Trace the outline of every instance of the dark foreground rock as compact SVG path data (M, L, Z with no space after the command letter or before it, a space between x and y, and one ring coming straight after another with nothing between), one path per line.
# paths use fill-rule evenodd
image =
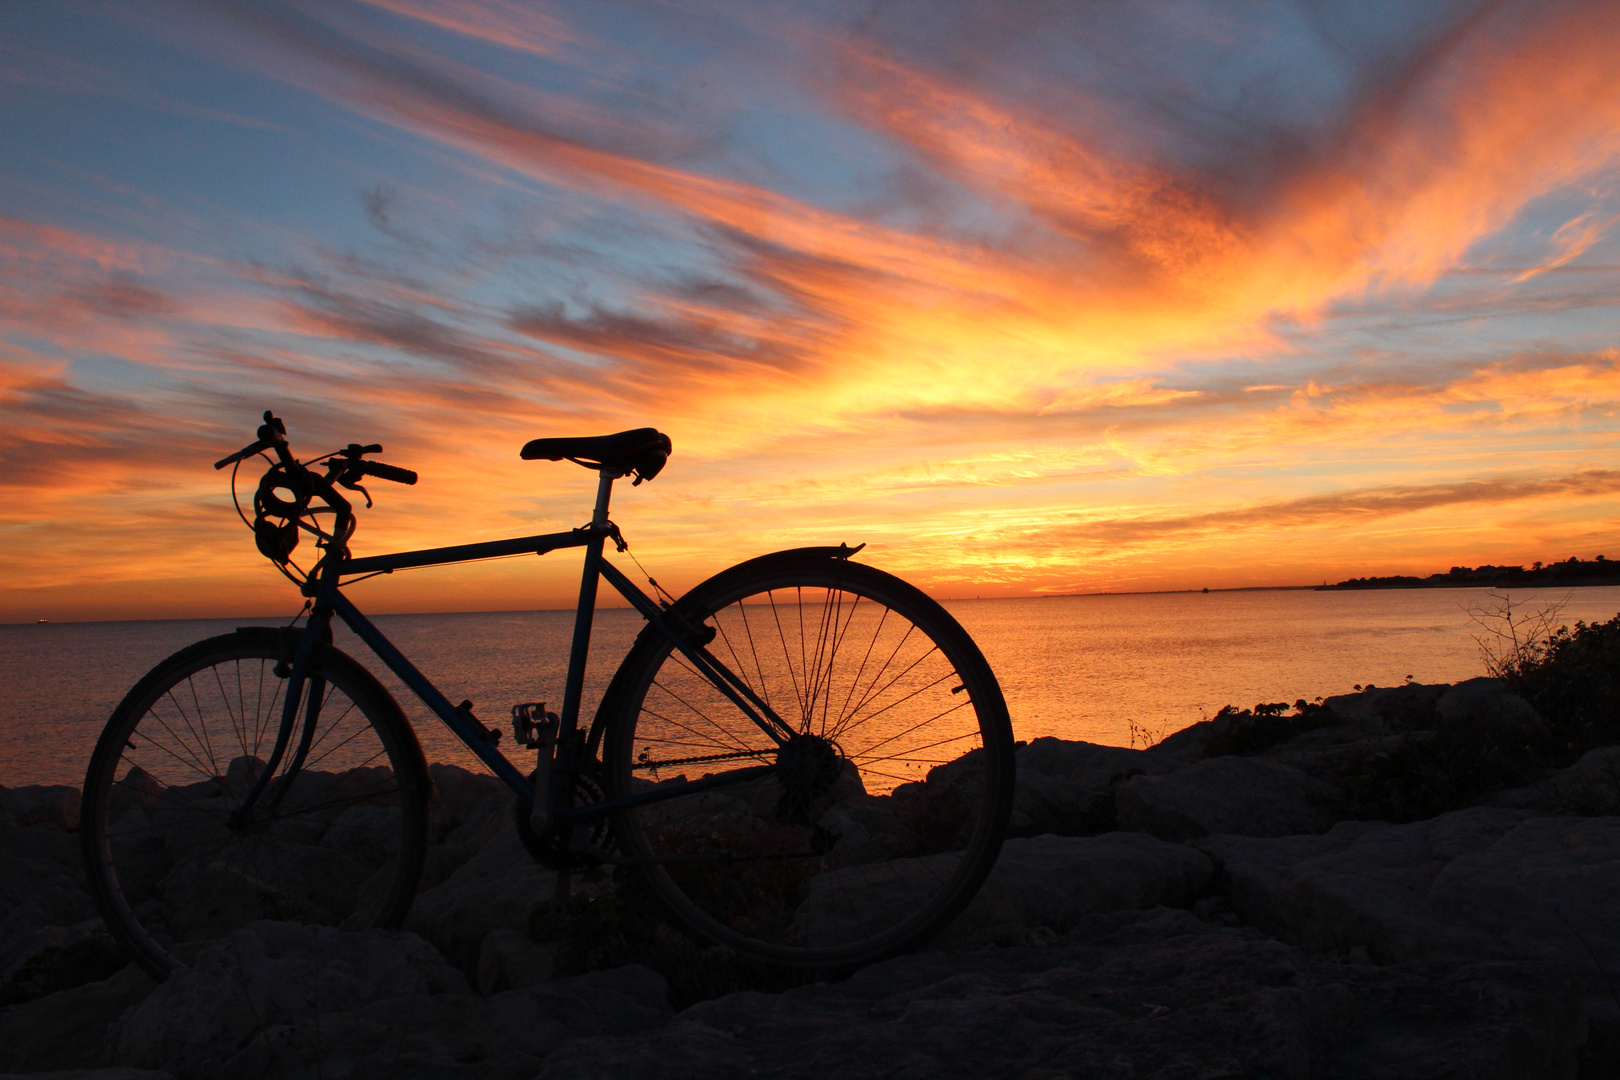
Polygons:
M0 991L0 1075L74 1069L100 1080L370 1076L476 1078L818 1076L1620 1078L1620 817L1620 748L1606 747L1481 806L1403 825L1348 820L1329 783L1344 765L1428 732L1472 723L1510 734L1532 730L1541 719L1499 684L1482 679L1455 688L1412 685L1329 699L1307 727L1239 754L1204 756L1233 730L1220 716L1144 751L1041 738L1020 749L1013 836L980 894L926 952L872 967L845 981L774 993L734 993L676 1012L663 976L636 964L582 975L579 947L532 937L556 879L529 859L512 827L512 800L489 779L439 765L427 870L404 934L256 922L205 948L192 968L161 985L113 965L79 869L73 789L0 789ZM833 831L866 842L865 859L922 864L928 857L895 858L876 819ZM749 984L717 981L702 994ZM665 967L678 987L687 970Z
M1225 832L1266 837L1325 831L1338 817L1340 795L1330 785L1290 766L1255 758L1227 756L1210 759L1165 775L1133 777L1118 789L1117 807L1120 829L1149 833L1163 840L1184 841Z
M1045 836L1007 841L997 865L969 907L934 943L938 946L957 948L1049 942L1074 928L1084 917L1102 912L1145 909L1160 906L1187 907L1212 884L1215 868L1203 853L1182 845L1166 843L1138 833L1115 832L1091 838Z
M631 966L481 998L470 992L463 975L416 935L373 930L358 933L284 923L257 923L204 950L190 969L165 982L125 1016L115 1034L113 1056L116 1061L168 1071L180 1079L358 1076L518 1078L532 1076L552 1049L573 1038L658 1027L671 1017L663 979L647 969Z
M1582 994L1593 1023L1584 1076L1610 1076L1620 1071L1620 923L1615 899L1620 896L1620 817L1574 818L1481 806L1401 826L1372 822L1343 822L1325 835L1278 838L1214 837L1199 843L1220 867L1223 892L1245 922L1311 951L1362 955L1382 964L1469 959L1531 960L1557 972Z
M703 1080L726 1077L1159 1077L1552 1078L1573 1076L1586 1025L1577 995L1553 974L1531 964L1465 963L1384 968L1319 961L1255 931L1216 928L1180 911L1093 916L1053 946L911 956L867 969L843 984L812 986L778 995L739 993L693 1007L653 1034L577 1040L553 1053L538 1076L551 1080Z

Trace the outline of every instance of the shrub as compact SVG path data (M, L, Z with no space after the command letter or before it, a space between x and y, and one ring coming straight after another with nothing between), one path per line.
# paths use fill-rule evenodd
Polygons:
M1336 717L1319 701L1312 703L1299 698L1294 704L1292 713L1285 712L1291 707L1285 703L1257 704L1253 710L1240 711L1231 705L1224 706L1213 719L1224 719L1228 722L1205 742L1203 754L1206 758L1227 755L1252 755L1261 753L1304 732L1336 723Z
M1546 753L1550 765L1567 765L1594 747L1620 743L1620 615L1606 622L1590 624L1578 621L1573 629L1561 627L1522 650L1500 668L1499 674L1534 705L1548 722Z

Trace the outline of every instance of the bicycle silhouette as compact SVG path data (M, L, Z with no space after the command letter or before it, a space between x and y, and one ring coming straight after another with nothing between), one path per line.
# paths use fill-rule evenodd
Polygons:
M994 675L970 637L941 606L904 581L856 561L847 546L784 550L731 566L676 600L646 595L603 552L627 547L608 510L615 479L653 480L672 452L669 438L648 427L601 437L535 439L521 457L575 462L599 473L591 522L572 531L381 555L351 556L356 517L347 496L369 478L414 485L417 474L370 459L382 447L355 445L301 463L291 454L282 422L267 411L255 442L215 464L218 469L260 455L270 462L253 498L255 544L308 598L303 627L251 627L196 643L162 662L129 691L106 724L85 777L81 832L89 882L112 935L155 978L182 968L201 945L261 917L356 928L401 926L417 888L429 839L433 787L418 741L397 702L371 673L332 645L332 618L339 618L516 796L517 829L532 857L558 872L558 897L565 897L571 872L607 864L641 879L676 927L694 939L775 964L844 971L917 946L949 923L978 891L1001 847L1013 795L1014 749L1006 706ZM512 705L511 741L533 758L522 766L500 751L501 732L447 699L343 593L343 586L374 573L583 547L584 563L561 711L528 701ZM586 728L579 715L597 587L604 578L647 620ZM313 537L318 557L306 572L293 558L302 538Z

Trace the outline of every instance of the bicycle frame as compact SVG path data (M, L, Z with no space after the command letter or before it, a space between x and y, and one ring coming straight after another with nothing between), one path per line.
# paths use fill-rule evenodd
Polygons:
M316 641L328 637L331 617L337 615L521 801L533 803L536 785L496 747L478 720L460 710L341 592L343 577L533 553L539 555L567 548L584 547L584 562L551 776L565 783L550 783L550 821L565 827L631 807L688 795L694 791L752 780L779 771L779 763L744 767L694 781L663 784L636 794L579 807L564 806L571 794L572 750L576 746L582 690L599 581L604 578L710 682L780 747L796 734L756 693L697 641L679 614L649 597L603 555L605 540L618 533L607 517L614 474L602 470L591 524L571 531L365 557L326 558L310 593L315 601L292 662L279 731L269 761L236 814L245 820L278 768L292 739ZM310 694L302 735L287 775L300 769L318 719L318 689ZM350 513L346 505L339 509L340 516Z

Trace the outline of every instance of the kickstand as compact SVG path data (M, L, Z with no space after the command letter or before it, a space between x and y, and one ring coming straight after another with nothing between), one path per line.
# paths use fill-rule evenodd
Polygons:
M568 903L571 891L571 872L566 869L559 869L556 873L556 881L553 902L553 908L557 913L566 915L568 911Z

